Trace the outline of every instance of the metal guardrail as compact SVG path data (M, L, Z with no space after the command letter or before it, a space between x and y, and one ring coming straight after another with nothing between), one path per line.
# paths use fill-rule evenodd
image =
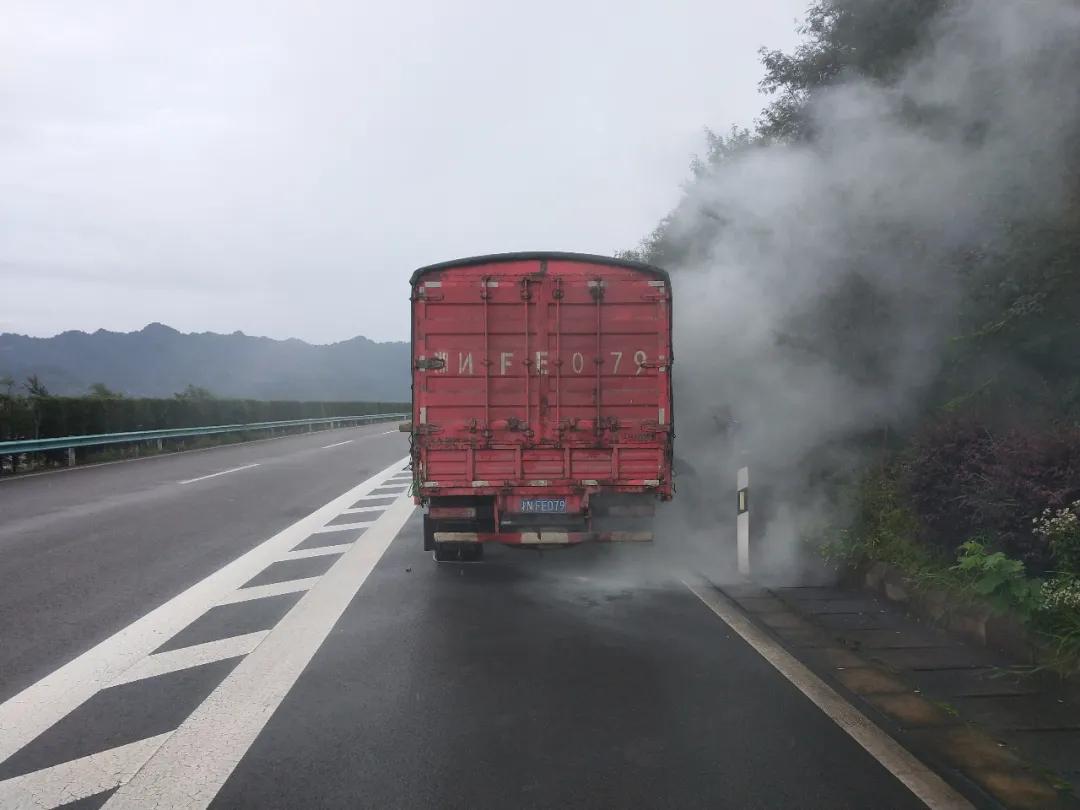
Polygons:
M137 442L195 437L218 434L283 429L306 426L359 424L407 418L407 413L395 413L321 418L158 430L72 436L0 442L0 456L17 455L28 453Z

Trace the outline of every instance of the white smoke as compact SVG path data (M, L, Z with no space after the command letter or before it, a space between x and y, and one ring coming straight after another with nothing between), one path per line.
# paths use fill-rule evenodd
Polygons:
M932 25L930 41L892 83L848 80L815 95L810 107L812 142L751 147L712 168L691 186L672 218L666 239L695 257L675 271L677 453L696 471L694 487L717 492L715 498L690 497L689 527L734 523L734 463L726 439L716 429L717 411L730 406L758 481L783 483L787 518L773 522L768 547L786 550L825 507L814 487L793 471L808 454L839 438L901 422L915 411L921 392L938 371L944 341L955 332L959 292L954 257L993 253L1004 222L1053 216L1064 203L1067 159L1076 154L1080 101L1080 7L1067 0L972 0L954 6ZM850 344L832 328L848 317L873 326L852 333ZM851 304L840 295L855 280L865 295ZM814 353L815 336L832 335L831 353ZM833 468L853 468L860 460L842 454L830 459Z

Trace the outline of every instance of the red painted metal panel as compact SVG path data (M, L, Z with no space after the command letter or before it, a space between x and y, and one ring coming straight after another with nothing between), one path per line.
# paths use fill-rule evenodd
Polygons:
M512 496L614 491L652 493L664 499L672 496L671 290L665 273L640 265L603 258L561 254L536 254L520 257L486 257L418 271L413 280L413 379L414 469L422 495L496 495L503 509Z

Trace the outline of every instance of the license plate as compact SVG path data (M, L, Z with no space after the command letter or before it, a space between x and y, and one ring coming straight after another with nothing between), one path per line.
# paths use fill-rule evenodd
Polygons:
M521 503L521 512L526 513L564 513L567 511L566 504L566 498L522 498Z

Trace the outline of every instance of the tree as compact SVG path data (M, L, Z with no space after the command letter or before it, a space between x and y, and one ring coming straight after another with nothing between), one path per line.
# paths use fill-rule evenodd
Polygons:
M88 391L88 397L95 399L122 399L124 394L109 389L103 382L97 382L90 385Z
M189 384L184 390L175 394L176 399L187 401L203 401L212 400L216 398L214 394L206 388L192 384Z
M804 111L812 90L832 83L844 76L857 76L877 81L892 80L914 51L924 43L927 27L946 5L947 0L818 0L808 11L806 22L798 31L807 39L791 53L763 48L760 53L765 75L759 85L762 92L777 96L764 110L758 124L758 133L769 138L802 139L810 136Z
M23 384L24 389L26 390L30 397L37 399L50 397L51 395L46 386L41 381L37 374L31 374Z

